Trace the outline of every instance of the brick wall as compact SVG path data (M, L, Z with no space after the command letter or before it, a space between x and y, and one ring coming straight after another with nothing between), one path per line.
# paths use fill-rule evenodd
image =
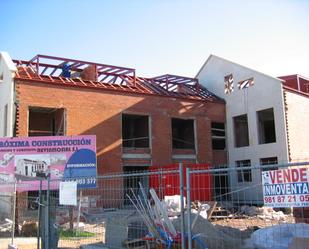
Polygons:
M166 97L120 93L74 87L62 87L41 83L30 83L18 81L17 88L19 105L18 122L18 136L28 136L28 111L29 107L63 108L66 110L66 135L95 134L97 138L98 172L100 174L109 172L120 171L123 163L122 158L122 149L121 114L124 113L150 115L150 120L152 142L151 149L151 160L153 165L163 165L172 163L171 122L171 117L182 118L190 118L194 119L196 123L197 153L197 163L212 163L213 157L211 146L211 138L210 125L211 121L225 122L225 105L222 103L215 103L200 101L195 101Z

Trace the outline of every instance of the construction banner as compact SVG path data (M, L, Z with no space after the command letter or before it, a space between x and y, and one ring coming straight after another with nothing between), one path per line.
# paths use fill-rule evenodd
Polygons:
M77 178L78 188L87 188L96 187L96 137L91 135L83 136L53 136L1 138L0 141L0 183L12 182L16 179L18 183L18 191L38 190L38 181L30 182L38 177L44 177L49 176L52 184L51 188L55 188L53 181L55 179L61 179L67 181L73 181ZM86 177L88 181L79 178Z

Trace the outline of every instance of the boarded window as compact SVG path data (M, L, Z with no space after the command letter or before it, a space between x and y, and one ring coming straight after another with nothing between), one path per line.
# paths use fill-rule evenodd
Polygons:
M212 142L212 146L213 150L225 150L226 146L225 128L225 124L224 123L212 122L211 125Z
M3 135L5 138L8 134L8 105L7 103L4 107L4 112L3 127Z
M278 160L277 157L270 157L266 158L261 158L260 160L260 164L264 166L265 165L274 165L278 164ZM262 171L276 170L279 168L277 167L273 166L271 167L263 168Z
M149 120L148 116L143 115L139 115L123 114L122 117L122 136L123 144L122 142L123 147L144 148L149 148Z
M58 109L54 108L31 107L30 109L29 107L29 129L28 136L51 136L64 135L65 133L65 125L66 121L65 114L65 110L62 108Z
M269 108L271 109L268 109L260 111L257 112L258 122L258 128L259 140L259 144L271 143L276 142L276 138L275 125L273 108Z
M233 118L234 124L234 131L235 147L240 147L249 146L249 141L248 122L247 116L246 114L244 115L237 116Z
M182 119L172 118L172 143L173 149L195 149L194 120L188 119Z
M237 176L238 182L250 182L252 181L251 166L251 161L249 160L239 160L241 161L236 161L236 164L237 168L243 168L238 170L237 171ZM245 168L249 167L248 168L248 169Z

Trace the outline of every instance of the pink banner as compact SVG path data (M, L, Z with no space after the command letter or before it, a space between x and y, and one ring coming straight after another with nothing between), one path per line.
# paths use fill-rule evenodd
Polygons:
M0 138L0 188L3 192L7 186L11 190L11 182L17 181L17 187L19 191L38 190L39 186L38 176L50 175L51 183L51 189L58 188L59 182L54 179L70 179L81 176L96 177L96 137L92 135L85 135L83 136L62 136L40 137L28 137ZM85 184L85 187L92 187L96 185L92 180L89 185ZM42 189L46 189L46 184L45 182Z

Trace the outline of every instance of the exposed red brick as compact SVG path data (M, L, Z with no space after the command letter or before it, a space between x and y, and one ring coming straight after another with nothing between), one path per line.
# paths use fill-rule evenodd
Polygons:
M31 82L17 81L19 92L18 97L19 103L18 110L18 136L28 136L28 111L29 107L63 108L66 110L66 135L95 134L97 137L98 174L102 174L112 172L121 171L123 162L122 157L122 139L121 130L122 123L121 117L122 113L131 113L151 116L150 120L152 143L151 149L152 165L164 165L173 163L172 157L171 118L190 118L194 119L196 123L197 153L198 163L213 163L213 154L211 146L211 132L210 125L211 121L216 121L225 122L225 104L203 101L185 100L177 98L169 98L157 96L148 96L139 94L125 93L114 93L105 91L85 88L77 88L65 86L57 86ZM132 151L125 151L132 154Z

